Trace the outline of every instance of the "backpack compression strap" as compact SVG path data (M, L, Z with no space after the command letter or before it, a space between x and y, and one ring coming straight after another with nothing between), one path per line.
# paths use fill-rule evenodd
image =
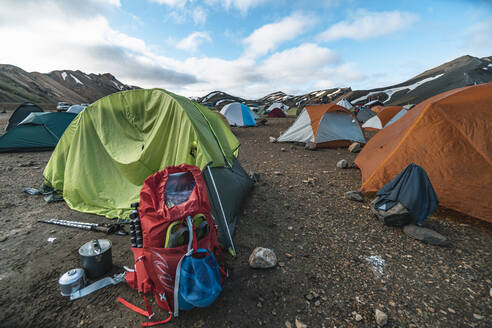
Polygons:
M150 320L154 314L149 305L144 294L144 299L147 309L148 310L144 310L134 305L120 297L117 298L118 301L130 309L142 315L147 317ZM160 324L164 324L170 321L172 317L172 313L169 313L169 317L166 319L161 321L149 322L145 322L140 325L143 327L148 327L155 326Z

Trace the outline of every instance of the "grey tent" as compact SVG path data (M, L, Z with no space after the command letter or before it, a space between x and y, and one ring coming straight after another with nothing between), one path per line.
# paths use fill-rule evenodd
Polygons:
M361 109L357 114L356 116L358 120L362 123L364 123L371 118L377 115L375 112L367 108L361 108Z
M24 102L16 108L16 109L12 114L9 119L9 122L6 128L7 131L15 127L16 126L27 117L30 113L35 112L43 112L43 110L38 106L30 102Z

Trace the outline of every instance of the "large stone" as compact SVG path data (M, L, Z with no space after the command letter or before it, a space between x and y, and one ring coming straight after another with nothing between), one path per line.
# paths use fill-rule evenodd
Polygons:
M271 136L269 138L269 142L271 143L275 143L277 140L275 137Z
M364 202L364 198L363 194L357 191L348 191L350 192L346 192L345 195L346 198L351 200L360 202Z
M388 317L387 317L386 313L383 312L378 309L376 309L375 312L375 318L378 325L378 326L382 326L381 327L387 324Z
M357 153L361 151L362 147L360 143L356 142L355 142L351 144L348 148L349 151L353 153Z
M348 163L345 159L341 159L343 160L338 161L336 165L338 167L336 168L340 168L343 169L348 168Z
M449 242L448 238L431 229L410 224L403 228L403 232L407 235L413 238L429 244L443 246L448 246Z
M254 249L249 258L249 263L250 267L255 268L270 268L275 267L277 263L277 259L276 255L273 250L266 248L258 247Z
M316 143L310 142L309 142L305 144L305 149L308 150L314 151L318 148L317 147Z

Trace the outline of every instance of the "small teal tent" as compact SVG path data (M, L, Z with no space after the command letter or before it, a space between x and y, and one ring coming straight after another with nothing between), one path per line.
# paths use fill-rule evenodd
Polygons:
M55 148L59 140L67 127L76 116L74 113L56 112L38 112L32 113L16 126L0 137L0 152L36 151L50 150Z

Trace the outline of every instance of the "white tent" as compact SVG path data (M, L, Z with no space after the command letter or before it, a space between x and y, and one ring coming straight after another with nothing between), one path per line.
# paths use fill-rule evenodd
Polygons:
M359 123L349 111L342 107L335 104L324 104L311 106L304 108L292 126L277 139L278 142L304 142L302 143L313 142L328 147L337 147L346 146L355 141L365 143L365 139Z
M226 105L223 107L220 113L225 116L225 117L231 126L254 126L256 123L254 115L250 108L244 104L238 102L234 102Z
M83 105L71 105L67 111L67 112L72 113L78 114L79 113L84 110L87 106Z
M283 104L279 102L276 102L269 106L265 111L267 113L271 112L273 109L278 108L284 111L284 112L288 110L289 108L288 106Z
M344 98L344 99L341 100L337 102L337 106L338 105L347 109L351 109L353 106L348 100Z
M407 111L406 109L402 109L397 113L390 119L387 117L385 122L385 118L381 118L381 114L383 113L378 113L377 115L372 117L365 122L362 126L363 128L371 130L380 130L392 124L401 118ZM385 109L382 110L385 111Z

